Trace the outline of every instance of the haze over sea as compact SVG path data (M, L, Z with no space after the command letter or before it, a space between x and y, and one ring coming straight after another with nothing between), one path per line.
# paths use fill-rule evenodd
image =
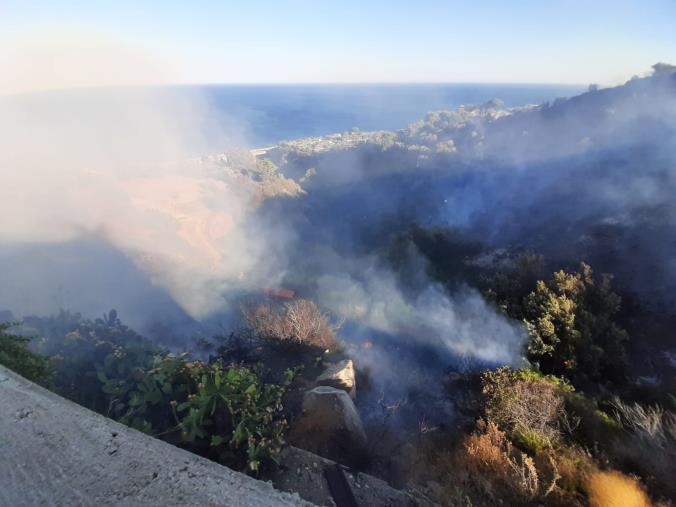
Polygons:
M584 85L465 84L370 84L366 85L244 85L195 87L206 93L211 106L219 116L228 116L227 122L237 123L243 130L244 143L250 146L263 146L285 140L322 135L349 130L354 127L364 130L397 130L421 118L430 111L454 109L461 105L480 104L495 98L503 100L506 107L541 103L561 97L569 97L584 91ZM186 87L175 90L194 88Z

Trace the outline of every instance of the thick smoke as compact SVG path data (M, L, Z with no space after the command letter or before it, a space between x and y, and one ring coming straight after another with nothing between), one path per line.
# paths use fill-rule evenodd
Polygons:
M247 221L256 201L252 187L216 177L190 158L203 154L216 143L241 142L240 131L221 118L216 122L206 99L193 91L151 88L107 88L35 93L0 97L0 188L4 189L0 201L0 259L0 307L11 309L17 315L55 311L61 305L94 315L116 306L134 322L141 322L148 309L159 304L155 287L163 289L188 314L196 319L225 308L224 292L255 286L269 277L265 269L273 264L262 228Z
M397 285L394 275L385 271L372 269L359 279L346 274L320 276L317 281L317 298L325 306L332 309L335 314L360 324L377 333L384 334L435 350L441 355L456 359L470 358L490 364L516 364L521 353L525 335L524 330L496 313L475 290L468 289L460 292L451 297L441 288L431 283L418 294L407 296Z
M342 209L351 205L341 198L354 190L345 183L368 171L367 162L357 153L342 160L338 178L330 182L327 201L320 189L271 215L257 211L261 193L250 178L227 176L195 157L209 153L215 144L242 143L246 125L234 127L214 118L211 104L196 91L150 88L108 88L13 95L0 99L0 185L7 190L0 204L0 214L5 218L0 225L0 307L12 310L15 315L52 313L62 306L92 316L116 307L127 322L138 327L154 319L168 321L176 312L199 321L215 314L227 314L231 302L244 292L291 283L338 317L347 319L343 337L350 340L370 334L433 350L441 358L472 358L485 363L517 364L526 333L490 308L477 292L467 289L452 296L426 279L422 264L417 289L401 285L396 274L372 256L364 256L389 212L396 217L406 209L412 219L418 218L418 202L378 197L367 177L357 177L353 199L365 196L360 213L368 218L368 227L361 231Z
M676 190L676 74L666 72L648 78L634 79L619 87L592 91L573 98L513 111L471 108L435 113L401 131L362 137L351 141L353 148L331 150L288 158L288 172L298 174L311 167L317 172L307 186L315 210L314 227L332 233L344 233L350 238L375 236L395 232L410 223L449 227L483 243L488 248L511 248L540 252L556 267L574 267L582 260L615 275L619 288L645 295L657 291L668 306L676 300L676 275L673 256L676 215L672 197ZM346 219L339 222L321 212L326 201ZM352 168L349 172L340 171L345 164Z

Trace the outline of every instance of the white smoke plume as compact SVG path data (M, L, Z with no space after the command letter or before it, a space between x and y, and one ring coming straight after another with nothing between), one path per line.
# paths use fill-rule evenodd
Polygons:
M321 276L317 281L317 299L325 306L341 317L357 322L374 330L412 341L455 357L497 364L517 364L526 338L525 329L512 322L489 307L477 291L468 289L449 297L443 289L431 283L419 293L414 295L405 295L398 286L393 275L385 271L369 267L359 278L344 274L329 274Z
M167 293L187 314L198 320L227 309L228 297L242 291L279 284L287 271L284 247L293 243L297 256L304 252L321 266L300 271L315 285L318 302L334 314L395 337L405 337L447 353L493 363L516 363L526 334L490 308L476 292L468 291L452 298L427 281L427 288L412 295L401 292L393 274L371 263L349 258L350 270L340 272L335 263L319 261L324 256L310 253L301 242L292 243L295 236L283 217L268 226L254 214L256 193L246 181L221 177L193 158L208 153L216 139L225 144L240 134L215 121L207 99L198 93L158 88L118 87L102 89L84 89L14 95L0 98L0 187L4 190L0 205L0 309L10 309L17 315L54 312L63 306L90 314L114 308L122 310L123 318L134 326L143 322L143 315L151 312L150 291L129 281L141 277ZM79 242L93 238L105 244L118 256L102 254L101 247ZM65 284L70 289L65 298L54 296ZM123 57L115 59L115 68L124 73ZM55 86L74 82L58 75ZM343 170L360 170L358 159ZM73 67L71 60L63 69L67 74Z
M214 121L208 102L196 92L172 93L171 89L122 87L22 94L0 97L0 244L4 249L38 243L46 256L52 246L97 236L125 255L194 318L224 308L223 291L254 282L261 272L263 255L269 256L264 245L265 234L245 224L254 201L249 188L209 175L201 165L188 160L204 153L216 140L225 145L237 132ZM40 304L18 308L21 281L13 279L7 264L0 279L0 305L20 313L40 308ZM49 82L25 83L25 70L44 61L38 57L34 62L21 61L21 66L3 68L5 83L21 83L25 90L51 86ZM139 61L133 60L130 68L125 68L125 55L134 54L127 46L121 53L106 45L105 57L115 54L115 71L132 77ZM72 54L61 73L87 69L88 58L76 65ZM79 83L59 73L53 69L54 86ZM81 48L89 48L85 55L91 57L91 48L82 41ZM44 291L54 290L59 282L50 288L46 279ZM28 299L45 297L39 291ZM33 46L34 54L45 56ZM110 305L118 304L111 296Z

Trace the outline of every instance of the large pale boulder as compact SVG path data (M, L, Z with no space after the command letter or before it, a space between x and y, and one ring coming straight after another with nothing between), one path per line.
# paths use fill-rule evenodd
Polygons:
M343 390L349 394L353 400L356 396L356 386L354 366L352 360L346 359L334 364L330 364L326 369L316 380L317 386L328 386Z
M306 392L303 399L302 408L302 415L296 425L296 430L302 433L303 446L310 450L325 456L340 459L345 459L362 452L366 444L367 439L360 416L350 396L343 390L328 386L319 386Z

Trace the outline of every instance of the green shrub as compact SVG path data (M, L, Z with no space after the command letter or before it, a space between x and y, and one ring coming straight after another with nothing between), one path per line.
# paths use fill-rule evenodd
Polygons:
M517 446L523 449L530 454L534 455L547 449L552 447L552 442L550 438L544 435L539 430L525 429L513 431L512 439Z
M608 379L621 380L626 362L624 345L628 338L626 331L617 325L614 320L620 309L621 298L611 290L611 275L603 275L600 281L595 280L592 269L582 262L578 273L556 272L549 281L538 281L535 290L528 295L524 303L524 315L530 338L528 349L529 359L538 364L541 370L547 373L565 376L577 384L590 380L597 381Z
M238 469L256 473L264 466L277 460L287 425L282 415L282 399L287 385L265 384L256 371L239 366L223 367L220 363L206 364L188 359L186 354L176 356L160 348L122 324L113 310L99 319L87 320L66 311L50 318L27 318L23 325L38 334L37 349L52 356L54 368L54 388L60 394L127 425ZM287 372L287 383L292 380L293 372Z
M208 365L198 361L189 361L185 355L177 357L162 351L151 354L135 342L128 347L122 347L109 354L97 370L101 390L109 399L108 415L126 424L238 469L245 469L255 474L265 465L277 461L283 443L287 424L282 415L282 400L286 386L263 383L256 372L245 367L233 365L225 368L218 362Z
M83 319L79 314L62 311L56 315L44 318L34 317L25 318L22 324L22 330L36 336L34 344L37 353L49 357L53 368L53 380L54 390L59 394L95 411L107 414L110 408L109 393L104 393L96 379L101 366L105 364L120 371L114 377L127 378L132 368L148 365L146 358L151 358L160 351L156 346L136 333L121 322L115 309L95 320Z
M107 415L125 424L150 434L165 432L170 428L173 420L172 411L169 403L179 396L188 397L191 380L185 365L186 361L181 357L176 357L165 352L153 351L139 347L139 343L133 343L126 347L120 347L106 356L102 364L95 365L101 393L108 399Z
M603 447L609 446L619 434L621 426L617 421L599 407L598 402L580 393L571 393L566 394L566 411L579 422L575 434L576 439L580 441L583 445L593 448L599 444Z
M12 324L6 323L0 323L0 363L31 381L40 382L48 380L50 372L48 359L31 352L28 347L31 338L15 335L7 331L12 327Z
M508 433L509 438L526 450L534 452L549 447L559 439L562 425L566 419L564 404L564 393L568 386L560 380L525 370L514 370L504 367L493 371L484 372L482 376L483 393L485 398L485 411L488 418Z
M262 383L256 373L244 367L232 366L224 369L217 363L210 366L193 365L191 374L197 385L196 393L188 395L188 400L180 404L172 403L184 442L208 441L210 446L216 450L220 461L230 463L244 460L249 471L258 472L265 461L277 462L284 440L287 423L281 416L284 390L282 386Z

